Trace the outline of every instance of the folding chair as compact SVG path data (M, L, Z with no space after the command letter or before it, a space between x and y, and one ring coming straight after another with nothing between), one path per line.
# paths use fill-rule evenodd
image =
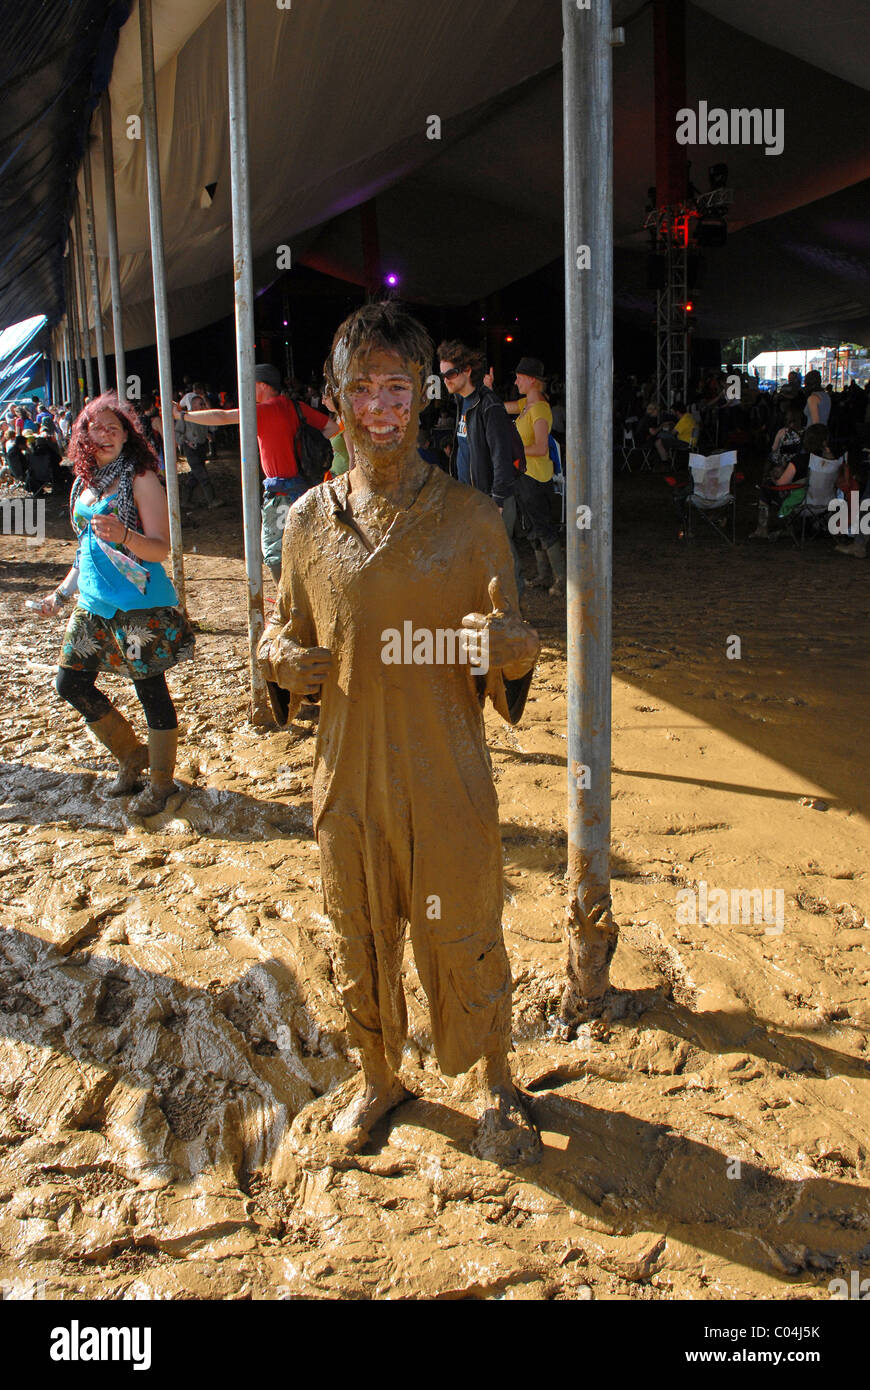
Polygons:
M838 476L844 460L840 458L828 460L816 455L810 455L808 471L807 494L802 504L793 511L789 519L795 540L797 524L800 520L800 539L798 543L802 547L805 542L808 522L816 535L821 529L828 530L829 505L836 495Z
M707 456L693 453L689 455L689 464L693 479L693 490L686 499L686 539L694 538L693 518L696 514L705 520L717 534L727 542L729 538L726 531L717 523L731 512L731 531L730 544L736 541L736 511L735 498L731 490L731 483L737 459L736 449Z
M623 458L622 467L623 471L631 471L630 457L637 447L634 434L634 427L638 421L638 416L629 416L624 420L622 442L620 446Z

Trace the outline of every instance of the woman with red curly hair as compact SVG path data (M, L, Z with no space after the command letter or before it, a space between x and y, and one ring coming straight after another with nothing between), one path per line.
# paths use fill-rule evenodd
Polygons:
M167 500L159 476L156 456L130 406L109 391L88 404L73 425L68 454L76 475L70 499L71 520L79 541L76 562L61 586L44 600L40 611L47 616L56 613L76 590L79 598L64 635L56 683L57 693L83 715L90 730L119 762L119 773L106 790L111 797L136 791L141 771L150 764L150 785L130 805L134 814L147 817L163 810L180 790L173 779L178 736L176 712L166 684L165 671L176 663L193 657L194 634L161 563L170 552ZM123 715L96 686L97 675L103 670L130 677L143 708L148 728L147 748Z

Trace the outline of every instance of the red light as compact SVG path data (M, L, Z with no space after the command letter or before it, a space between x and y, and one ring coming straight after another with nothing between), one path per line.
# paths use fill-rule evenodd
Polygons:
M505 340L505 342L510 343L514 341L513 335L506 335Z
M692 301L688 301L685 305L685 312L690 314L693 310L694 306Z

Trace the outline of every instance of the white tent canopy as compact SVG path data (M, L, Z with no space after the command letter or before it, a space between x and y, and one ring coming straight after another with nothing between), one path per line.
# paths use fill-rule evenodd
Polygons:
M293 259L362 282L363 256L358 205L376 196L383 261L400 272L405 296L459 304L489 293L562 254L561 5L548 0L323 0L295 0L284 10L272 0L248 0L249 30L252 232L260 286L277 276L278 247L290 246ZM870 114L867 0L826 8L795 0L786 12L740 0L702 0L688 9L688 104L783 108L786 148L774 158L757 147L687 148L695 183L706 188L706 165L724 159L736 194L727 249L708 253L708 274L699 306L700 330L721 333L849 321L852 339L870 337L870 252L859 212L870 172L866 135ZM153 0L161 163L172 334L195 330L232 310L232 269L224 6L214 0ZM643 313L646 241L640 230L647 186L654 182L652 8L616 0L613 19L627 21L626 45L614 50L617 308ZM131 137L130 117L142 112L136 8L121 33L111 87L126 346L154 340L143 140ZM106 247L99 136L93 142L97 236L102 258ZM810 208L811 213L794 245L788 219ZM104 323L110 320L107 266L101 262ZM441 140L428 139L433 114L441 121ZM834 196L842 205L827 218L824 200Z

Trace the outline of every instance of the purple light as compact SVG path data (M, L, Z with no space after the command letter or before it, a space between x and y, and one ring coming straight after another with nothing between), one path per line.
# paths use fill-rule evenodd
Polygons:
M283 326L288 326L288 321L286 320L283 321Z
M399 281L398 275L394 273L391 273L386 276L386 283L392 287L398 285Z

